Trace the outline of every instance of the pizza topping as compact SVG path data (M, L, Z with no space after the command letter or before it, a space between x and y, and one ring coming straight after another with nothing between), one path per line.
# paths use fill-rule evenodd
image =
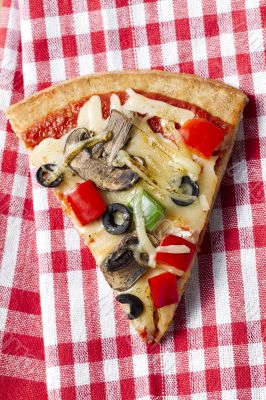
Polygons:
M89 130L97 132L99 132L105 128L106 123L103 117L101 99L99 96L95 95L95 96L90 97L90 99L84 104L79 113L77 123L79 127L83 127L86 126Z
M144 96L150 99L163 102L173 106L193 112L196 118L201 118L209 121L219 127L226 132L227 134L230 128L230 125L219 118L210 114L205 110L194 104L178 99L167 96L159 93L153 92L148 92L142 91L138 89L135 89L135 92Z
M190 251L191 251L189 247L185 245L170 245L166 246L158 246L157 248L157 252L163 253L180 254L186 253L190 253Z
M116 300L122 304L128 304L130 308L128 315L127 313L128 319L132 320L138 318L142 313L144 309L144 305L140 298L132 294L126 293L124 293L117 296L116 295Z
M137 163L143 167L146 167L146 163L144 158L143 157L135 156L131 155L131 158L137 162Z
M98 187L103 190L115 191L126 190L133 186L139 179L139 176L129 168L125 169L117 168L110 166L100 159L96 159L91 156L87 151L81 151L70 164L70 167L82 178L86 180L92 180L96 185Z
M84 127L80 128L77 128L72 131L68 136L66 142L65 141L64 152L65 154L70 153L72 149L79 149L81 143L84 143L84 141L89 139L93 137L94 136L94 132L89 130ZM94 144L95 145L98 143Z
M165 271L165 272L169 272L177 276L177 277L181 277L186 273L180 269L177 268L166 264L160 264L159 267L159 269Z
M69 135L68 139L70 138L69 143L67 139L67 141L64 150L64 157L62 163L52 170L50 172L45 181L45 186L50 188L51 183L57 180L65 171L69 164L84 148L88 148L100 142L103 142L110 139L112 133L108 132L102 132L96 135L93 135L86 130L88 129L82 128L77 128ZM78 137L78 141L75 143L70 139L74 137Z
M164 135L164 131L163 120L158 117L154 116L154 117L148 119L147 122L149 126L154 133L159 133L163 135Z
M107 165L106 161L101 157L101 153L105 150L103 148L94 146L91 150L85 149L82 151L71 161L70 166L81 177L86 180L91 180L100 188L106 190L124 190L129 188L136 183L139 178L136 174L129 169L120 169ZM66 144L65 148L65 152L70 144L77 143L79 142L80 138L79 130L77 129L71 133ZM109 131L105 131L106 134Z
M52 188L56 187L62 182L63 178L63 174L60 175L54 179L50 180L49 178L53 172L57 167L55 164L45 164L40 167L37 171L36 176L37 181L43 186L48 188Z
M125 146L129 140L131 135L130 130L131 132L132 123L130 119L123 114L116 110L112 110L107 126L105 129L112 132L113 136L112 140L106 143L104 147L105 158L106 158L108 164L111 165L117 154L119 150Z
M191 204L195 201L199 194L199 187L197 183L192 180L189 176L183 176L179 185L178 190L179 198L173 198L172 196L172 201L176 204L180 206L187 206ZM184 197L183 198L179 195L184 195Z
M162 188L160 188L154 180L149 176L147 171L144 165L138 161L135 157L130 156L125 150L120 150L114 162L113 161L113 165L119 166L121 167L126 166L132 170L150 186L154 189L162 196L167 195L167 191Z
M76 128L68 137L64 149L66 159L70 161L74 159L83 149L95 158L101 157L104 150L105 145L113 142L113 133L109 130L105 129L98 133L92 132L94 131L89 131L85 128Z
M128 208L120 203L109 204L108 206L104 214L103 213L102 221L105 228L109 233L114 235L118 235L122 234L126 232L130 229L132 222L132 215Z
M111 287L115 290L120 291L125 291L129 289L147 270L147 269L138 263L135 259L133 249L138 245L139 241L137 235L133 233L134 234L126 234L120 242L114 251L108 256L103 261L100 265L100 268L104 275L106 280Z
M69 166L81 177L86 180L92 180L100 189L113 191L129 189L132 186L137 182L139 178L137 174L128 169L122 169L116 168L111 165L111 161L115 158L119 150L126 145L130 137L130 133L131 123L129 119L125 117L120 113L114 110L105 129L98 134L94 135L92 131L86 131L92 138L100 135L109 135L109 140L104 144L103 142L96 145L89 149L86 148L74 157ZM79 131L85 128L79 128L71 133L66 143L65 152L72 146L77 146L83 139L79 132ZM101 127L97 123L94 127Z
M189 151L184 144L182 139L176 130L174 132L176 136L175 138L176 144L173 143L169 140L167 140L160 135L156 135L151 132L147 133L144 128L143 124L139 123L136 120L134 123L141 132L142 136L144 136L146 141L150 146L158 151L167 159L170 166L177 171L188 171L193 174L200 175L201 169L197 162L193 160Z
M180 123L181 126L188 120L192 119L195 115L192 111L185 109L178 108L164 102L150 99L142 95L137 93L131 89L127 89L126 91L129 96L128 100L126 102L126 106L129 110L143 114L149 115L149 118L155 116L175 122Z
M203 211L208 211L210 210L210 206L205 195L203 194L199 196L200 203Z
M143 191L142 200L142 209L144 217L145 223L145 227L148 232L150 232L154 229L165 213L165 208L156 200L148 193L145 191ZM132 209L133 207L134 198L130 201L129 205Z
M145 222L144 215L142 207L143 189L139 186L134 197L133 206L135 223L136 227L136 231L138 236L139 241L138 250L140 252L146 253L149 256L146 262L148 266L155 268L156 265L155 260L155 254L156 250L147 234L145 226Z
M167 219L163 219L163 220L159 222L154 231L153 234L157 239L161 241L165 236L171 234L179 236L185 238L192 238L192 233L188 228L177 226L175 222L171 220Z
M215 149L220 145L224 138L225 132L220 128L215 125L211 122L201 118L188 120L181 128L180 132L184 139L186 144L190 147L193 152L197 153L201 156L208 158L212 155Z
M191 195L187 193L182 193L182 191L177 189L175 182L175 178L172 183L170 183L168 187L165 188L165 181L164 185L160 185L153 177L149 175L147 168L142 164L139 163L136 158L130 155L124 150L120 150L116 159L113 164L121 167L125 165L133 171L149 185L149 187L153 189L162 200L166 196L172 197L172 201L179 200L184 203L186 202L190 204L196 200L196 196L192 194Z
M165 264L176 268L185 272L189 269L196 250L196 246L189 241L181 237L173 235L167 235L163 240L160 245L160 246L157 250L156 256L156 260L157 264ZM185 252L176 252L177 246L182 246L182 249L186 248ZM167 251L169 248L175 250L172 252ZM188 253L187 247L190 251Z
M151 291L153 301L155 308L159 308L164 307L168 305L178 303L179 297L178 298L177 281L177 276L168 272L166 272L153 277L148 280Z
M99 218L103 214L106 209L106 206L99 193L95 187L94 183L90 181L86 181L76 186L76 188L66 194L66 198L72 209L75 215L81 224L82 225L86 225L95 220Z

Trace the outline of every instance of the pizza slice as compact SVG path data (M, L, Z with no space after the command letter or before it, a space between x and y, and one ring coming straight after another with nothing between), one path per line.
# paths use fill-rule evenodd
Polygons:
M140 337L147 342L160 341L173 317L190 275L195 258L201 244L213 203L232 150L238 126L247 98L241 91L219 82L190 75L156 71L106 73L81 77L46 89L8 108L6 112L14 131L23 142L28 150L32 166L36 168L36 178L42 186L53 189L64 211L70 218L94 256L99 267Z

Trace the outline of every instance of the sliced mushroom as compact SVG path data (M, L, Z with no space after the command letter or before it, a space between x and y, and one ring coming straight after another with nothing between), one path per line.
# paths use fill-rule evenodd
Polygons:
M116 156L117 151L129 140L128 131L125 135L120 131L122 139L115 138L120 143L117 145L114 139L114 135L117 135L118 129L113 135L113 139L106 143L99 143L91 148L82 150L69 164L69 165L79 176L85 180L92 180L100 189L112 191L126 190L133 186L139 179L139 176L129 168L118 168L108 164L106 159L106 150L105 146L108 145L107 151L110 151L109 155ZM69 136L65 145L64 152L67 153L71 146L89 138L94 134L85 128L76 128ZM111 111L113 116L115 110ZM110 125L113 126L114 122Z
M97 159L101 157L103 153L104 149L104 145L103 143L99 143L97 144L90 149L84 149L87 151L91 154L93 158L97 158Z
M56 168L57 166L54 164L46 164L41 166L40 166L36 174L36 178L39 184L40 184L45 187L49 188L53 188L56 187L62 182L63 178L63 174L61 174L56 178L54 179L49 183L46 182Z
M85 128L77 128L71 132L66 141L64 149L64 153L67 153L72 146L77 144L81 141L91 138L94 134L94 132L90 131L89 131ZM92 147L84 149L95 158L99 158L102 154L104 149L104 143L101 142L96 144Z
M115 250L100 264L100 268L104 275L106 280L111 287L119 292L128 290L147 270L146 268L138 264L134 257L134 254L132 248L138 244L138 239L136 234L126 234Z
M70 166L81 177L86 180L92 180L100 189L112 191L119 191L128 189L134 185L139 179L139 176L130 169L129 168L125 169L118 168L107 165L105 162L99 159L95 159L85 150L83 150L71 161Z
M142 313L144 309L144 306L142 301L136 296L132 294L128 293L124 293L117 296L116 295L116 300L120 302L122 304L127 304L130 306L130 310L128 314L127 313L128 319L132 320L138 318Z
M67 153L69 148L76 144L77 144L81 141L88 139L93 135L93 132L89 131L85 128L76 128L71 132L66 141L64 149L64 152Z
M171 197L172 201L177 205L182 206L188 206L193 203L198 196L199 194L199 187L197 183L198 182L193 181L189 176L183 176L180 184L179 189L182 195L187 195L188 197L187 199L183 198L184 199L176 197L178 198ZM194 196L194 200L193 198L192 196Z
M119 150L125 146L129 140L131 135L131 130L132 124L131 120L117 110L113 109L110 116L108 123L105 129L113 133L112 140L111 140L105 144L104 149L104 155L106 159L108 164L111 165L117 154Z

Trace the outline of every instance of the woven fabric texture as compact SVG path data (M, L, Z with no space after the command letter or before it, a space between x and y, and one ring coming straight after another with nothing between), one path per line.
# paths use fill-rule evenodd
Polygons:
M70 222L64 216L52 193L38 185L30 171L25 150L19 143L2 113L0 122L1 178L0 188L1 248L0 293L0 380L3 393L13 399L46 398L45 380L49 399L56 400L82 399L104 400L121 399L126 400L185 399L262 400L266 398L265 361L266 321L266 216L265 193L266 165L266 95L265 52L266 2L257 0L196 0L145 0L101 0L79 1L3 0L0 43L1 51L0 98L1 110L12 103L52 84L81 75L99 71L133 69L159 69L196 74L221 80L242 89L249 97L231 160L213 209L208 230L189 284L168 334L160 345L144 345L130 327L88 250L82 243ZM15 385L21 385L27 395L13 392Z

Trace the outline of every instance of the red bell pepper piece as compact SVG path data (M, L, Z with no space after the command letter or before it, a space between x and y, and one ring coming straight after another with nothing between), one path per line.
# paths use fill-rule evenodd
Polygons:
M80 184L66 195L66 198L76 216L82 225L86 225L92 221L96 220L103 214L106 209L106 206L95 186L94 183L88 180Z
M177 281L178 277L171 273L167 272L153 277L148 280L155 308L160 308L168 305L177 303L178 301Z
M211 122L201 118L196 118L187 121L181 128L180 131L181 135L182 135L187 146L191 148L191 150L203 157L208 158L212 155L214 151L220 144L225 136L225 132L223 130L212 123Z
M177 254L169 253L164 253L161 251L157 252L156 256L156 260L157 264L166 264L177 268L185 272L187 271L190 265L197 247L192 243L181 237L173 235L169 235L164 238L160 244L160 246L179 245L185 245L190 248L190 253L181 253Z

